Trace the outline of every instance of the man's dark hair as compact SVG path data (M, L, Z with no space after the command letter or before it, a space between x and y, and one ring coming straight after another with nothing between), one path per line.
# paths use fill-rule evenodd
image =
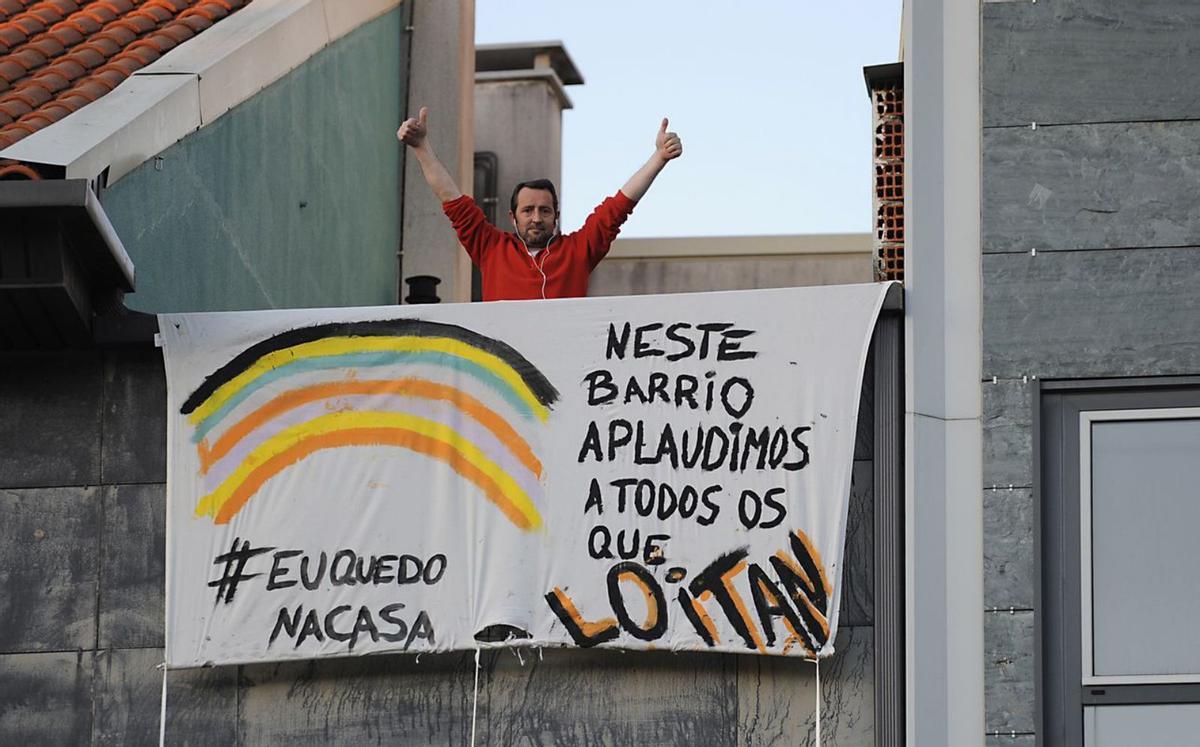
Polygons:
M518 183L513 190L510 200L510 211L514 213L516 212L518 194L520 190L525 188L549 191L551 195L555 212L559 210L557 193L553 183L547 179L536 179Z

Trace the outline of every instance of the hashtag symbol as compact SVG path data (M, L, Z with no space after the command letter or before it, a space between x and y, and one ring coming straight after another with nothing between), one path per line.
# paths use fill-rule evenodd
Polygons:
M208 587L217 587L216 603L229 603L233 600L238 584L243 581L263 574L255 573L248 574L244 572L247 562L254 557L272 551L274 547L251 548L250 543L235 537L229 552L216 556L213 561L214 565L224 565L223 571L220 578L208 582Z

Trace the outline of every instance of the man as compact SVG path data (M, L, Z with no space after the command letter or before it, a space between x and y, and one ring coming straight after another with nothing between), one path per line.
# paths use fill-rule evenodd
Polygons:
M482 272L484 301L575 297L587 295L588 276L606 254L624 221L667 163L683 154L679 135L667 130L668 120L664 118L656 136L654 152L615 195L604 200L587 219L581 229L566 236L558 232L559 208L555 186L545 178L518 184L511 195L509 216L517 233L506 233L489 224L473 198L463 194L434 152L427 135L428 109L422 106L417 117L405 120L396 136L409 147L417 159L425 179L443 207L468 255Z

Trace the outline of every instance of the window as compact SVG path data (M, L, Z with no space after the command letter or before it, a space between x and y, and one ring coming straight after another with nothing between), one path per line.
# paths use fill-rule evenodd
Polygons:
M1089 411L1080 412L1080 512L1083 669L1083 684L1200 682L1200 643L1195 635L1200 615L1200 544L1197 533L1200 528L1200 408L1162 408L1141 410Z
M1137 743L1141 747L1190 743L1200 728L1200 642L1194 632L1200 609L1200 467L1200 380L1163 379L1132 382L1048 382L1041 384L1038 431L1041 464L1039 483L1042 587L1039 618L1042 743L1096 746Z

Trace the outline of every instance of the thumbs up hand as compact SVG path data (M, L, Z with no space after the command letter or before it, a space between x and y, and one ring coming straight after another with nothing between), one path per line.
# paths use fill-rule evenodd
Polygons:
M409 118L404 121L397 132L397 137L400 141L413 148L419 148L423 146L427 135L427 129L428 107L421 107L416 118Z
M664 163L679 157L683 151L682 143L677 133L668 131L669 120L663 117L655 142L656 154Z

